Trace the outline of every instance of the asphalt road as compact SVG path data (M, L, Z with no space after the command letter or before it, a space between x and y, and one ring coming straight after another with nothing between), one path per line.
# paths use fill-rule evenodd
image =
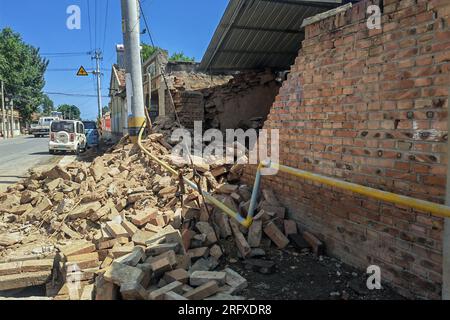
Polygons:
M0 192L4 191L10 185L25 177L29 169L39 166L49 164L56 164L56 162L62 159L62 156L56 156L48 154L48 137L40 138L35 138L32 136L25 136L7 140L0 139Z

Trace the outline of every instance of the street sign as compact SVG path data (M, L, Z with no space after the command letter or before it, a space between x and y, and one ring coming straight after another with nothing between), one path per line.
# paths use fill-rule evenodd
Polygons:
M86 76L90 75L88 73L83 66L81 66L78 71L76 75L79 76Z

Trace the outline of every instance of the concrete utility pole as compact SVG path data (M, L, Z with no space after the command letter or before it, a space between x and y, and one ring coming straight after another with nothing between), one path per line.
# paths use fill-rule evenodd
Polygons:
M98 114L98 118L100 122L100 120L102 116L102 106L101 87L101 80L100 61L103 59L101 51L97 50L96 50L93 57L91 58L96 60L96 69L93 73L97 78L97 86Z
M131 114L128 115L128 131L132 142L136 143L139 131L145 120L143 87L141 57L140 27L139 18L139 4L137 0L121 0L123 13L122 11L124 34L125 55L126 63L126 84L128 101L130 101L131 107Z
M2 117L2 130L3 138L6 139L7 139L6 120L5 104L4 97L4 83L2 79L1 81L1 99Z

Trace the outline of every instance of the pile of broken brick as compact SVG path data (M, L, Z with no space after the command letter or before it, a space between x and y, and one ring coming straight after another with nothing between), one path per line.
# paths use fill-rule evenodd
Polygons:
M227 265L217 269L230 253L223 245L224 241L234 241L240 259L257 257L261 243L272 243L281 250L291 241L300 242L295 221L285 219L285 209L270 190L263 190L254 221L248 230L216 208L204 202L196 191L183 188L178 177L171 176L137 147L124 140L90 163L74 162L64 167L57 166L46 172L31 172L30 177L9 188L7 192L0 195L0 293L34 286L45 285L47 296L56 299L106 300L115 299L137 299L154 300L245 299L237 295L247 287L247 281ZM195 159L194 165L201 176L199 183L221 201L245 217L248 211L251 192L249 187L238 183L243 165L229 165L213 160ZM153 154L179 168L185 176L192 178L194 174L188 165L180 164L170 156L170 147L160 134L151 134L143 144ZM308 242L315 241L313 236Z

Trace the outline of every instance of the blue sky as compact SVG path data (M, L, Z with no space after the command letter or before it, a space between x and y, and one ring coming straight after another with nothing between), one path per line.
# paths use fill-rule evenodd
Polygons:
M25 42L40 48L42 54L65 53L86 53L95 48L104 49L102 65L102 92L105 97L108 93L111 66L116 60L115 45L122 42L120 0L0 0L0 29L7 26L20 33ZM142 5L156 44L172 52L183 51L186 55L195 57L200 62L207 47L228 3L228 0L142 0ZM77 69L81 64L89 71L95 65L88 54L81 55L51 57L46 78L45 92L80 93L90 95L96 95L93 77L75 77L76 71L56 71L62 69ZM97 99L89 97L76 97L56 95L49 95L56 105L67 103L79 106L83 119L95 119L97 112ZM69 16L66 12L69 5L78 5L81 10L81 30L68 30L65 22ZM143 34L141 40L149 44L148 34ZM109 98L103 98L103 105L107 105ZM105 19L107 21L105 33ZM145 28L142 22L141 29Z

